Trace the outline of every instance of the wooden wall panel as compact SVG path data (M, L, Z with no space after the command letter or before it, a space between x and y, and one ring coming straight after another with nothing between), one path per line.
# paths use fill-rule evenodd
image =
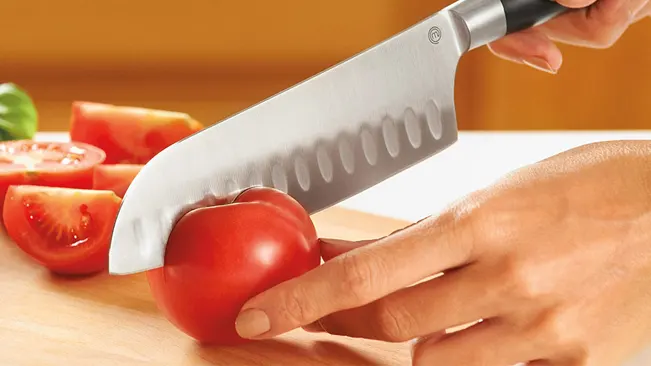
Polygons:
M440 0L334 0L327 2L296 0L262 1L189 0L185 1L127 0L0 0L3 28L11 35L2 39L0 55L0 81L13 81L23 86L34 96L41 115L41 130L59 130L67 127L71 101L81 99L186 111L207 124L218 121L366 48L423 18L447 4ZM460 128L465 129L535 129L648 128L651 116L651 20L635 26L612 50L593 50L565 47L565 64L559 75L552 76L498 59L485 49L474 51L463 59L458 72L456 95Z
M484 71L475 85L482 91L475 94L481 96L465 106L472 109L471 103L479 107L468 116L472 127L487 129L626 129L651 128L651 48L651 19L631 28L613 48L602 50L563 46L564 64L557 75L551 75L500 60L485 52L477 60Z

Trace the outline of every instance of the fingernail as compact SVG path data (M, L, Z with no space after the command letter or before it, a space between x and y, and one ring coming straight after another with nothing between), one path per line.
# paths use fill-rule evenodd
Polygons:
M270 325L270 321L266 313L257 309L248 309L241 312L237 317L235 327L239 336L246 339L256 337L269 331L271 327Z
M554 69L547 61L541 58L536 57L532 57L527 59L521 60L524 64L533 68L539 70L553 74L556 74L558 70Z

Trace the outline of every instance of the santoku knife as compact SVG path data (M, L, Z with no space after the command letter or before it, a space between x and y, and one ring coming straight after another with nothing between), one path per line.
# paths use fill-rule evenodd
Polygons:
M131 274L163 266L167 239L177 220L191 209L203 205L213 197L223 197L250 186L262 185L281 189L296 198L311 214L336 204L447 148L457 140L457 127L454 103L454 82L458 61L462 55L508 34L537 25L567 10L558 4L548 0L460 0L423 21L369 49L297 85L167 148L147 163L133 181L125 195L115 223L109 254L109 271L113 274Z

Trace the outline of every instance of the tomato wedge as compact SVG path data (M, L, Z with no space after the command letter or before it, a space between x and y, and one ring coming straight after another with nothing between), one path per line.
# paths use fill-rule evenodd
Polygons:
M94 146L77 142L38 142L30 140L20 140L16 141L7 141L0 143L0 210L7 190L10 185L35 185L91 189L93 181L93 173L95 166L102 164L106 156L103 150Z
M127 189L135 177L139 172L143 166L138 164L116 164L114 165L100 165L95 168L93 180L93 189L100 190L111 190L122 199Z
M73 103L70 132L71 140L88 143L102 148L107 154L105 164L144 164L161 151L176 142L202 129L202 124L192 118L188 114L177 112L125 106L118 106L107 104L78 101Z
M25 186L9 186L5 200L3 215L7 233L20 249L33 259L53 272L68 275L81 275L99 272L107 268L109 246L113 227L121 201L112 191L105 191L23 185Z

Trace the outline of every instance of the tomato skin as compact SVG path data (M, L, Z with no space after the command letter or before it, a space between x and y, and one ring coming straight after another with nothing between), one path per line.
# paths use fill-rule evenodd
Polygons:
M118 197L123 198L126 191L133 180L140 171L144 165L136 164L116 164L114 165L99 165L95 167L93 179L93 189L98 190L112 190Z
M107 191L82 190L67 188L20 185L9 187L6 194L3 215L7 234L21 250L35 261L55 273L65 275L86 275L104 271L108 266L108 254L113 226L121 201L113 192ZM93 229L89 231L90 235L83 237L84 241L76 246L57 247L55 237L60 227L62 234L70 231L77 223L68 221L65 216L58 213L77 209L83 205ZM41 212L46 220L45 230L35 229L35 219L29 211L28 203Z
M229 345L241 344L249 341L239 337L235 329L235 320L241 308L247 300L259 293L278 284L307 272L320 264L320 255L315 228L309 216L295 200L282 192L267 188L251 188L239 195L233 203L197 209L183 216L173 230L168 241L164 266L146 273L154 297L160 309L177 328L202 343Z
M33 185L70 188L88 189L92 188L94 168L104 162L106 156L103 150L94 146L77 142L37 142L30 140L18 140L14 141L7 141L0 143L0 151L18 151L29 149L44 151L55 148L64 151L71 151L84 150L80 163L75 165L51 163L38 165L31 171L24 165L0 161L0 209L1 211L7 190L10 185ZM7 156L16 157L19 153L14 153Z
M102 148L107 154L105 164L145 164L161 151L176 142L189 136L203 128L202 124L195 120L185 113L176 112L90 102L77 101L72 104L72 111L70 131L70 140L88 143Z

